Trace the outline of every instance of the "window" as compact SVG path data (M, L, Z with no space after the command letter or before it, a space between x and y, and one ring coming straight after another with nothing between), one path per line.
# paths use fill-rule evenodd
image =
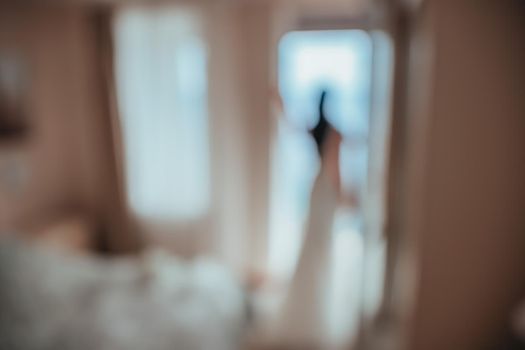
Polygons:
M188 8L160 6L156 7L133 7L120 12L115 22L116 69L125 153L128 201L132 210L137 217L145 219L161 219L165 221L190 221L206 215L210 202L209 140L208 133L206 49L204 44L199 13Z
M368 147L367 138L368 133L372 58L371 40L367 33L359 30L332 30L328 31L305 31L288 33L281 41L279 49L279 87L285 107L285 117L280 120L274 145L272 160L272 169L269 252L270 268L273 272L284 277L289 276L294 269L300 248L312 184L318 168L318 160L313 142L305 131L317 123L319 97L322 89L328 89L327 116L345 137L341 152L341 166L342 182L345 190L360 193L366 187ZM356 249L360 242L348 242L358 236L344 237L344 232L359 231L361 217L358 211L343 211L336 217L335 232L342 239L341 243ZM336 252L336 256L345 256Z

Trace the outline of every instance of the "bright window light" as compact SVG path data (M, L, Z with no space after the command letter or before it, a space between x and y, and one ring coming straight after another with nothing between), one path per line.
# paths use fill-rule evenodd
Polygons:
M367 142L370 96L372 50L370 37L366 32L358 30L335 30L333 31L310 31L292 32L282 38L279 49L279 87L285 106L285 117L280 120L273 149L270 215L269 259L271 269L275 274L287 277L294 270L301 244L308 207L311 188L319 166L315 146L305 131L316 124L318 116L318 104L322 89L328 90L328 99L326 104L328 120L346 137L341 154L341 169L343 186L347 189L362 190L366 182L368 149ZM338 225L341 231L349 232L349 227ZM355 227L356 220L350 221Z
M206 49L203 41L200 18L197 12L175 6L145 7L128 8L120 12L115 23L116 73L124 143L128 199L130 207L139 218L160 219L167 221L185 221L199 218L207 212L210 199L209 150L208 131Z

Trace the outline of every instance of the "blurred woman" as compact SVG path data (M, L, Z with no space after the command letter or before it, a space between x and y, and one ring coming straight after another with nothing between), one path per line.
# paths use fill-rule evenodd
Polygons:
M326 327L325 303L329 272L330 254L334 216L341 198L341 186L339 166L339 155L342 138L340 134L328 121L325 115L325 103L327 96L327 91L322 91L319 106L319 120L315 128L309 131L315 141L320 159L320 169L313 186L304 240L293 280L283 308L281 332L285 341L294 346L313 346L322 345L327 342Z

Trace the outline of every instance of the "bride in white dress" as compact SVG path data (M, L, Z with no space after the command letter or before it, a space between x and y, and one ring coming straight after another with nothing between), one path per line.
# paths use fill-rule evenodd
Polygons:
M332 229L335 213L339 203L341 194L340 185L339 160L339 153L342 137L327 121L324 116L323 106L326 93L323 92L319 109L320 121L312 133L318 148L321 166L313 186L307 222L303 244L294 276L282 309L280 331L283 339L290 345L303 347L320 346L328 342L326 331L326 307L325 303L330 269L330 258L332 243Z

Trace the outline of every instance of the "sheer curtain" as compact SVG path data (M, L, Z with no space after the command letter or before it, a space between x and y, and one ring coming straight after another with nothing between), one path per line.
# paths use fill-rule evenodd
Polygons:
M125 158L127 200L133 215L144 222L161 221L167 223L178 223L199 220L207 214L210 204L210 183L207 99L207 54L203 38L201 18L195 9L177 6L129 7L119 11L115 19L116 71Z
M212 254L241 274L253 268L264 268L266 256L268 177L270 121L267 94L269 88L267 59L270 16L269 5L256 3L253 7L238 3L206 2L198 5L185 4L126 6L118 10L114 25L116 74L123 140L126 199L132 215L141 231L183 253L189 247L191 256L195 253Z

